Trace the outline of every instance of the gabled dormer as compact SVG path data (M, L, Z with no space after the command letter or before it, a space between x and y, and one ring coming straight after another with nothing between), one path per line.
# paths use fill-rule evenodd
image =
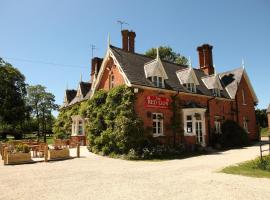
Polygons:
M153 84L155 87L164 88L165 88L165 80L169 78L168 77L165 70L161 60L159 57L159 52L157 47L157 55L156 59L153 60L147 63L145 63L144 68L146 78L150 80Z
M196 89L199 84L199 82L197 78L193 68L191 66L182 70L177 71L176 74L179 80L180 84L184 86L186 90L190 91L188 92L196 93L197 89Z
M223 88L218 75L217 74L213 74L208 76L202 77L202 80L206 87L210 90L212 95L218 97L222 96L221 95L221 90L223 90Z

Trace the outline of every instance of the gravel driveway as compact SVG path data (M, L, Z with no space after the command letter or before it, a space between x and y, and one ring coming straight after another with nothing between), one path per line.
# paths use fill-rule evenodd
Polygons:
M167 199L194 199L198 200L205 199L256 199L260 200L265 199L270 199L270 179L260 178L255 178L219 173L217 171L228 165L251 159L259 155L258 151L258 147L253 146L245 149L231 150L216 154L200 156L186 159L157 162L143 161L126 161L98 156L90 153L84 148L81 149L82 158L56 162L11 166L6 166L0 165L0 199L87 199L100 200L98 199L118 200L122 199L129 200L136 200L145 199L150 200Z

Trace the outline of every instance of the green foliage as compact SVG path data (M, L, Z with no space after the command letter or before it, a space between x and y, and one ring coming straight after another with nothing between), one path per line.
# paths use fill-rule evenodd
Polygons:
M263 127L268 127L268 121L266 109L256 109L255 112L256 116L256 120L259 125L259 126L265 128Z
M180 101L176 94L175 96L171 96L172 100L171 105L173 113L173 115L171 119L171 128L173 132L174 138L174 148L176 145L176 136L179 135L182 137L181 140L181 141L183 140L183 136L184 132L182 122L182 112Z
M171 47L167 46L160 46L159 49L159 55L162 60L164 60L169 61L174 63L183 65L187 65L188 61L188 59L186 57L182 56L178 53L174 52ZM152 48L145 52L145 55L150 56L148 57L156 58L156 48Z
M260 158L261 157L256 158L256 159L241 163L237 165L231 166L225 167L227 168L222 169L222 172L230 174L235 174L247 176L256 177L263 177L270 178L270 156L264 156L262 162Z
M88 101L87 114L87 118L89 118L87 125L88 129L89 150L97 153L101 153L105 155L116 154L127 154L132 149L138 152L147 144L147 140L143 133L143 124L141 120L137 117L134 110L134 106L135 96L131 89L124 86L120 86L114 88L107 93L105 91L101 90L96 93L93 98Z
M54 137L58 139L66 139L70 137L72 130L71 131L72 125L72 120L71 116L80 114L79 113L79 111L80 105L78 104L70 108L66 108L61 110L58 115L57 119L55 121L53 128Z
M15 127L23 121L24 121L25 117L26 108L24 99L26 94L25 82L25 78L23 74L21 74L19 70L15 68L10 64L5 62L1 57L0 60L0 124L2 123L10 125L15 129Z
M220 136L219 140L220 144L224 147L239 147L247 145L249 141L248 137L247 132L234 121L230 120L226 120L222 125L222 133Z
M16 144L14 150L15 148L15 152L28 153L30 152L30 149L28 145L26 144L18 144L17 146Z

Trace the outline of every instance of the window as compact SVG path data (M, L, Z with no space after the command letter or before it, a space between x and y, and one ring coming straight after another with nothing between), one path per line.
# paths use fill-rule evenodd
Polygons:
M192 115L187 115L186 118L186 132L189 133L193 133L193 128Z
M184 85L184 88L185 86L187 90L191 92L196 93L196 85L193 83L187 83L182 85Z
M212 90L211 88L212 94L213 96L220 97L221 96L220 91L221 90L217 88L213 88Z
M162 136L163 134L163 114L161 113L154 113L152 114L153 126L153 136Z
M221 122L219 120L215 120L214 122L215 128L215 133L217 134L221 134Z
M242 90L242 99L243 105L246 105L245 96L245 92L246 91Z
M83 135L83 122L80 120L78 124L78 135Z
M164 80L162 77L154 76L153 76L152 75L151 80L156 87L164 88Z
M114 75L112 75L114 74L110 75L109 84L109 89L112 89L114 86Z
M248 121L247 117L244 117L243 120L243 126L244 130L248 133L249 132L248 129Z

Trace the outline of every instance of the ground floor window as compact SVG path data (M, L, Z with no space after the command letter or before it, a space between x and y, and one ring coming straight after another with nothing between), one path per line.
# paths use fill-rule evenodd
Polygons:
M70 117L72 118L72 136L83 135L84 135L84 120L81 116L78 115Z
M163 114L161 113L154 113L152 114L153 126L153 136L162 136L163 134Z
M215 133L217 134L221 134L221 122L219 120L215 120L214 122L215 128Z
M189 133L193 133L193 128L192 115L187 115L186 118L186 132Z
M243 120L243 126L244 130L248 133L248 122L247 117L244 117Z

